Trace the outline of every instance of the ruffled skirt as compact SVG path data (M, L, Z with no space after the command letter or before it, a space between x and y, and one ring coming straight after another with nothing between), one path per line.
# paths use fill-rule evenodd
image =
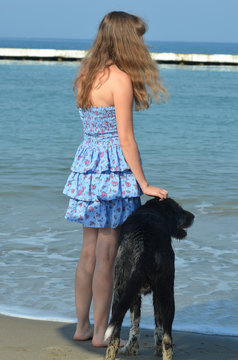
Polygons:
M71 173L64 188L63 193L70 197L69 204L65 217L67 220L79 222L88 227L102 228L107 227L115 228L122 224L132 212L136 210L141 204L140 198L142 192L134 176L124 158L119 142L118 136L108 138L101 135L100 137L86 136L84 140L77 150L74 161L71 167Z

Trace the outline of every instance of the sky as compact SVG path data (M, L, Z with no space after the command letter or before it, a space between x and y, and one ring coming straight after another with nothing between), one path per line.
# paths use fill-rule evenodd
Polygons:
M0 37L46 38L73 39L93 39L96 34L98 26L103 16L108 12L115 10L125 11L142 17L147 23L149 28L147 33L145 39L153 41L176 41L207 42L233 42L238 43L238 0L124 0L22 0L1 0L0 5Z

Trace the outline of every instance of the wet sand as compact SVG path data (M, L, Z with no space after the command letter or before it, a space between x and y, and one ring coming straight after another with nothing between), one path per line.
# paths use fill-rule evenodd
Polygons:
M72 340L75 328L75 324L70 324L57 322L33 320L4 316L0 315L0 360L82 360L100 360L104 359L105 349L99 348L95 348L91 345L91 341L79 342ZM175 344L174 353L174 360L238 360L238 337L203 335L199 334L173 331L173 339ZM123 359L127 360L132 359L149 360L156 359L153 353L153 330L141 329L141 336L139 353L137 357L131 357L123 356L118 354L117 359ZM126 340L128 333L128 328L123 328L121 337Z

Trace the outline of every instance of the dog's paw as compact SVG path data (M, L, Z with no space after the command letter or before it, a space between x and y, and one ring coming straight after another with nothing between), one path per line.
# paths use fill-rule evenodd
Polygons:
M154 354L155 356L162 357L162 346L157 346L155 349Z
M106 352L105 360L115 360L116 355L119 345L119 341L118 339L116 340L111 341L111 342L108 346Z
M125 346L119 349L118 353L122 355L132 356L136 356L138 354L139 344L137 343L131 344L127 343Z

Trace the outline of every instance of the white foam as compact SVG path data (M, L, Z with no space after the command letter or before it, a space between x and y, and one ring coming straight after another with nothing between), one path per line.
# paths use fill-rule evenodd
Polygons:
M74 323L76 322L76 318L74 321L72 318L48 316L42 314L41 316L40 314L30 315L30 313L25 309L5 309L1 307L0 312L1 315L19 318L29 319L30 320L49 321L57 322L70 323Z
M215 206L211 203L205 202L200 203L202 204L195 205L195 209L196 207L197 209L198 210L200 214L206 214L208 213L208 209L213 207Z

